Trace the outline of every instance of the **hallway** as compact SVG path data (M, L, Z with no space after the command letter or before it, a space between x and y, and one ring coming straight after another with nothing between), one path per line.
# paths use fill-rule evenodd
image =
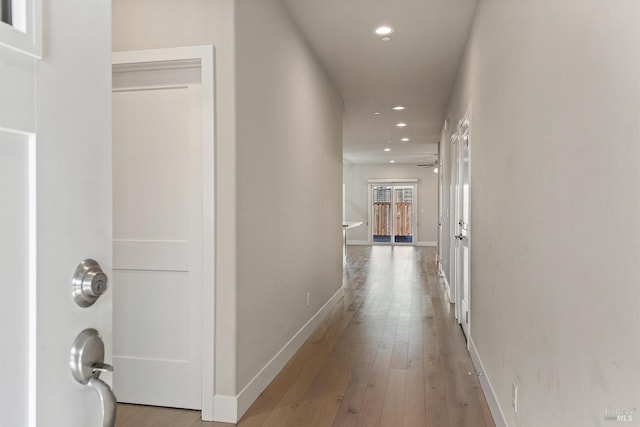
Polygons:
M436 274L435 248L403 246L350 246L343 279L345 297L242 418L238 426L432 426L437 427L470 426L481 427L494 425L477 378L467 374L473 369L461 329L454 319L452 306L446 301ZM168 426L175 427L224 426L229 424L200 422L198 412L120 404L117 427Z

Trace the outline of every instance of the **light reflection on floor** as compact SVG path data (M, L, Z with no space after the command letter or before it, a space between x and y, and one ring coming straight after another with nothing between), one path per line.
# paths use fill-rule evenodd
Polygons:
M375 245L367 247L348 247L347 252L347 262L344 275L345 303L362 305L363 318L359 319L374 336L382 328L390 334L399 329L408 329L412 313L421 313L423 295L428 292L427 262L435 259L436 248L406 246ZM361 290L365 289L363 300L353 299L355 293L348 290ZM366 277L365 283L352 282L352 278ZM356 274L365 268L366 274ZM437 275L432 279L437 280ZM359 292L361 298L363 293Z

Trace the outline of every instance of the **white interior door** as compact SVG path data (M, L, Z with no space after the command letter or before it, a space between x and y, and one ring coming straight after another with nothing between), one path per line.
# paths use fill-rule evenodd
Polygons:
M71 277L78 263L86 258L96 259L109 276L111 267L111 156L110 41L110 1L95 0L88 4L73 2L48 2L42 16L46 49L42 60L34 57L38 49L25 52L6 35L13 34L15 40L32 41L40 38L40 20L29 17L25 33L12 29L7 23L0 23L0 44L9 44L14 48L0 47L0 426L37 426L96 427L101 425L101 404L95 391L75 381L69 367L71 343L84 328L96 328L106 344L106 362L111 363L111 291L107 290L91 307L81 308L71 298ZM23 1L27 14L39 9L39 1ZM110 373L100 378L110 383Z
M450 261L449 266L450 292L449 299L456 303L455 317L459 320L459 310L456 308L459 307L459 293L458 289L459 277L458 263L459 245L458 226L460 218L459 207L459 162L458 158L459 142L459 136L457 130L451 137L450 183L451 183L449 206L450 206L450 240L449 257Z
M174 69L168 63L159 68L114 71L113 113L114 144L113 149L113 166L114 228L113 232L114 272L114 388L119 401L123 402L196 409L202 408L202 312L201 307L203 243L202 98L199 69L182 65Z
M457 306L458 318L468 339L470 331L470 232L470 109L458 124L457 160L456 224L456 282L458 290Z
M438 218L437 241L437 264L439 277L443 274L443 260L444 256L443 251L444 244L443 223L443 212L444 208L443 203L443 187L444 165L442 158L442 148L443 144L439 144L438 167Z

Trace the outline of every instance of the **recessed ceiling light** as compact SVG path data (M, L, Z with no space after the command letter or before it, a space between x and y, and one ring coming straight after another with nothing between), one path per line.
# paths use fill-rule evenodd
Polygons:
M384 151L387 152L388 152L392 150L389 148L384 148Z
M409 142L410 140L410 138L406 137L400 139L402 140L400 141L405 142Z
M380 38L381 41L386 42L391 41L392 38L389 36L384 36Z
M398 127L406 127L407 125L407 124L403 122L400 122L395 125Z
M391 160L388 162L392 163L395 163L395 160Z
M406 108L403 106L397 105L399 106L395 106L391 109L398 111L404 110Z
M372 114L376 115L380 115L380 112L377 111Z
M374 31L375 34L382 36L390 35L394 32L394 28L392 26L386 25L382 25L377 27Z

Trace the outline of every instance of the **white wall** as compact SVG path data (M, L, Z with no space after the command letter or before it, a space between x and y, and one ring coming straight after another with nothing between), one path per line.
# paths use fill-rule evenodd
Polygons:
M236 5L237 81L238 231L238 337L238 389L242 389L322 306L342 286L342 226L342 99L302 38L279 0L237 0ZM309 307L305 306L307 293L311 294Z
M468 99L472 99L472 205L471 336L509 426L602 426L606 410L640 408L640 341L637 334L640 323L640 238L640 175L640 115L637 108L640 95L640 45L639 32L640 2L633 0L609 2L593 0L513 1L481 0L468 47L448 112L453 124L464 112ZM519 406L517 415L511 408L511 381L519 386ZM635 411L632 425L639 425L640 413Z
M368 198L368 179L418 179L418 234L417 243L434 245L437 240L438 192L438 175L433 173L433 169L421 168L414 165L393 164L385 165L370 165L344 164L343 174L346 192L346 221L363 221L363 226L347 230L348 241L355 242L369 241L367 222L369 213Z

